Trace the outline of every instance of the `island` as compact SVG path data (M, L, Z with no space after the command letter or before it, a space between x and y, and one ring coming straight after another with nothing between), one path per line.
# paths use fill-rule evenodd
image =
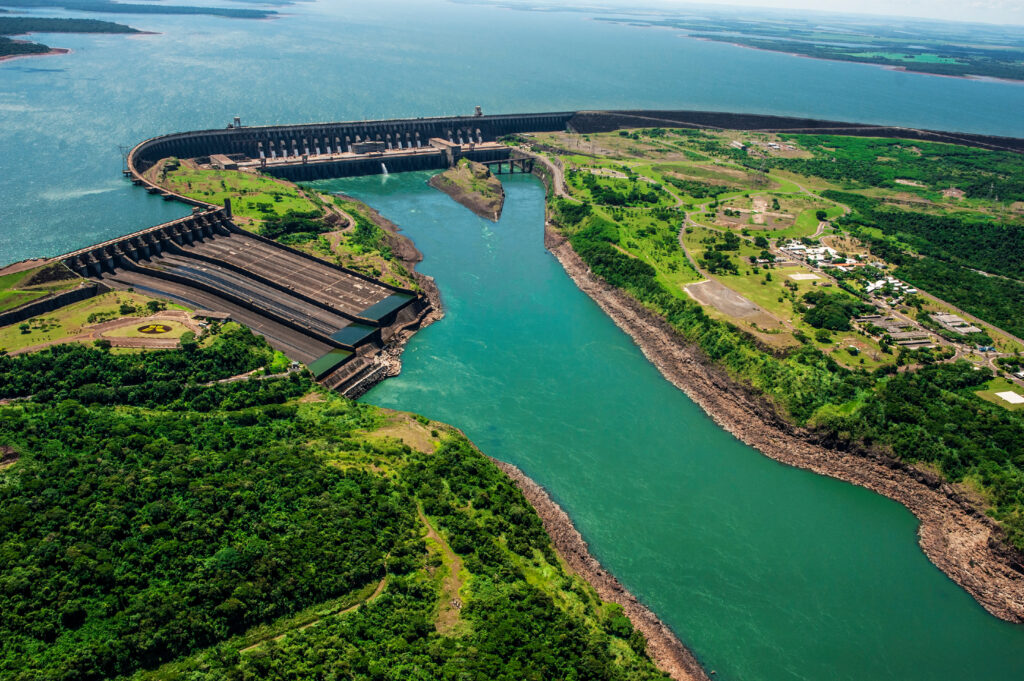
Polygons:
M142 32L128 26L112 22L87 19L71 19L0 16L0 60L10 59L18 57L64 54L69 50L62 48L52 48L44 44L12 39L7 36L22 35L32 33L100 33L137 34Z
M451 168L430 178L429 185L449 195L452 199L468 208L475 214L496 223L500 218L504 200L504 191L500 181L490 171L485 165L463 158Z

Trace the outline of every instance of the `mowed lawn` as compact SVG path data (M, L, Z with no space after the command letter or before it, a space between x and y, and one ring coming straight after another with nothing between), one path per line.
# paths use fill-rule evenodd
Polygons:
M121 318L120 307L123 302L132 305L139 310L141 326L141 316L148 316L146 305L152 298L137 293L119 292L110 292L67 306L28 321L29 329L27 333L23 332L20 323L0 328L0 347L10 352L35 345L53 342L75 342L81 340L80 335L91 341L88 334L83 334L83 328L90 323L88 318L93 314L97 315L93 323ZM167 304L168 309L186 309L177 305Z
M1024 404L1012 404L998 396L997 393L1009 392L1013 392L1024 397L1024 389L1002 377L997 377L988 382L983 390L976 391L975 394L982 399L1013 411L1019 411L1024 410Z
M233 214L237 217L246 218L251 221L258 221L270 216L282 216L290 212L321 212L320 206L302 195L295 186L267 176L230 170L199 169L182 166L170 172L161 183L168 188L177 193L214 204L223 205L225 199L231 198Z
M106 338L156 338L160 339L173 338L179 338L186 332L190 330L182 323L172 320L141 321L131 320L123 326L106 331L102 335ZM144 333L138 329L158 325L169 328L169 331L161 333Z

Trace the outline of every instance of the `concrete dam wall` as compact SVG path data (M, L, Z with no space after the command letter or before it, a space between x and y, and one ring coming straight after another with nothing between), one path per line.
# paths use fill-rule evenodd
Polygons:
M192 158L215 154L242 155L254 159L265 158L294 158L335 153L350 153L358 149L357 143L380 143L382 150L410 150L427 148L432 137L447 140L454 144L466 145L494 141L504 135L515 133L564 130L575 112L401 119L274 126L234 127L226 129L176 133L146 140L131 150L130 159L138 171L144 171L165 157ZM380 173L379 160L376 167L368 166L366 174Z
M431 147L430 139L442 140L461 147L461 155L477 161L508 159L510 151L485 147L507 134L569 130L580 133L605 132L622 128L657 127L712 128L780 132L902 137L1024 153L1024 140L976 134L935 131L892 126L754 114L677 110L597 110L587 111L443 117L267 126L232 126L225 129L175 133L146 140L131 150L127 159L130 172L139 184L147 184L140 175L163 157L198 158L218 155L269 162L260 170L282 178L296 181L383 173L385 163L388 172L443 169L449 160L440 150ZM194 200L174 197L195 204Z

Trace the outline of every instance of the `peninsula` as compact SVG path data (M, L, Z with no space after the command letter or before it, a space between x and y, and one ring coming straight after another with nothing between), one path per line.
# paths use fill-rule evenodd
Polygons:
M9 38L13 36L34 33L95 33L138 34L142 32L128 26L112 22L87 19L68 19L29 17L16 17L0 16L0 60L4 60L29 56L39 56L68 53L66 48L52 48L43 44Z
M462 158L455 166L432 177L428 182L431 186L449 195L452 199L468 208L476 215L494 222L499 221L504 201L504 192L500 182L485 165Z

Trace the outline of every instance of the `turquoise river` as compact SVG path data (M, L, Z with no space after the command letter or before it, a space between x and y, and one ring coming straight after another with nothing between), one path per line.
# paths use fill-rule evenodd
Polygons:
M507 203L500 223L484 221L425 184L427 173L317 182L320 188L349 193L366 201L399 224L427 255L420 269L438 279L447 316L415 336L405 353L403 375L379 385L362 399L371 403L416 412L460 426L485 453L515 464L548 489L571 516L601 562L667 621L721 679L922 679L1022 679L1024 671L1021 628L994 619L929 563L915 542L916 519L902 507L871 492L773 462L726 433L650 365L636 347L570 279L543 245L543 186L531 177L506 178Z
M404 355L404 374L377 387L364 400L423 413L463 428L487 454L512 462L543 484L571 515L598 558L677 632L718 679L737 681L1024 680L1024 628L995 620L931 564L916 545L916 520L900 506L865 490L775 463L732 438L658 374L632 343L573 283L543 246L543 188L529 176L508 180L506 212L497 225L482 220L425 185L426 174L407 174L325 183L365 199L402 227L426 256L420 270L436 277L446 307L446 318L415 336ZM689 108L786 114L1024 136L1024 85L897 73L866 65L818 61L681 38L673 33L591 21L586 13L524 12L435 0L326 0L283 6L274 21L247 21L198 16L118 15L41 10L34 14L108 19L137 26L153 35L42 35L39 41L73 50L70 55L0 62L0 266L27 257L54 255L184 215L188 208L147 195L123 180L118 148L164 132L224 126L235 115L252 124L469 113L478 103L489 113L608 107Z

